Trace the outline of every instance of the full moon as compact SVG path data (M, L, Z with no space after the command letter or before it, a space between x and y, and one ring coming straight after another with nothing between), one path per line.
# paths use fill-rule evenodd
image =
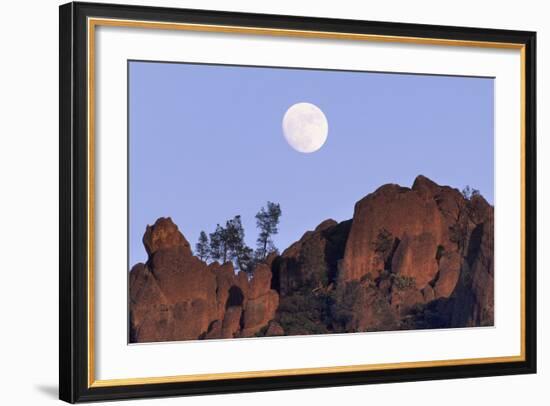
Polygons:
M283 118L282 124L284 137L290 146L297 151L304 153L311 153L320 149L326 141L328 134L328 122L323 112L320 108L313 104L305 102L301 102L293 105L287 110Z

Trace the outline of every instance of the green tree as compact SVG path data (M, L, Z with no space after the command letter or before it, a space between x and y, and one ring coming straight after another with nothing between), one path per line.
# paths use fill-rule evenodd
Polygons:
M256 263L254 257L253 253L253 249L244 244L239 246L237 251L235 251L234 263L238 269L243 271L249 274L252 274Z
M203 231L201 231L200 234L198 241L195 247L196 256L203 261L207 261L210 256L210 251L209 242L207 234Z
M379 232L376 239L373 244L375 252L380 254L385 255L390 251L393 245L393 237L391 233L386 229L382 227Z
M220 261L223 263L227 262L228 257L227 234L226 229L217 224L215 231L212 233L210 233L210 255L212 259L216 261Z
M257 239L257 244L256 257L260 260L264 260L270 252L276 251L276 248L272 240L272 236L278 233L278 225L281 214L282 214L280 206L281 205L268 201L266 207L262 207L256 215L256 223L259 230L259 235Z
M393 253L394 243L394 239L392 234L386 228L380 229L375 241L373 242L373 246L375 251L379 257L384 263L384 268L389 269L391 265L391 257Z
M218 224L215 231L210 234L210 255L213 260L217 260L223 262L232 261L236 268L246 272L251 273L253 269L253 250L245 244L245 233L242 224L241 217L238 215L227 221L224 228Z
M229 259L233 261L235 267L246 272L252 272L251 267L253 266L252 262L252 249L247 246L245 242L245 232L242 224L241 217L238 215L232 219L227 221L225 229L226 233Z

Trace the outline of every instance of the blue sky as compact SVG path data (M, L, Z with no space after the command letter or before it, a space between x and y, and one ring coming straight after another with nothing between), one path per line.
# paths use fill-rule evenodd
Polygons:
M141 240L146 226L162 216L170 216L193 246L201 230L212 232L216 226L239 213L242 217L248 244L254 247L257 233L254 215L268 200L280 203L283 212L275 244L282 250L325 219L345 220L352 217L354 203L386 182L410 186L419 173L439 183L461 188L468 185L480 190L489 202L493 202L494 172L493 144L494 134L494 84L492 78L481 78L210 65L131 61L129 68L129 266L147 259ZM292 149L283 138L281 123L287 109L298 101L316 104L327 117L329 128L328 139L321 149L311 154L300 153Z

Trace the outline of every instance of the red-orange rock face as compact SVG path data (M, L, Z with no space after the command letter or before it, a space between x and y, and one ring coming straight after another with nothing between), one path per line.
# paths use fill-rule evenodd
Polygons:
M185 255L191 255L191 250L188 242L178 230L177 226L172 222L171 218L159 218L152 227L148 225L143 239L143 243L148 255L151 255L157 251L177 247L181 247L184 252L185 250Z
M223 320L226 309L228 306L228 302L232 300L237 301L234 297L239 295L235 290L235 274L233 264L229 262L221 266L217 262L210 265L209 270L214 274L216 281L216 320ZM237 304L242 306L242 300Z
M253 278L250 280L249 285L248 295L249 300L258 298L268 293L271 287L271 280L272 276L271 269L267 265L263 264L258 264L254 272Z
M418 234L411 237L405 230L393 256L392 263L392 272L401 276L414 278L417 286L420 289L427 285L436 275L438 271L438 264L436 258L437 247L438 245L433 235L429 233Z
M434 286L434 294L436 298L445 297L449 297L452 293L457 284L461 269L461 256L456 252L449 252L442 255L439 261L439 274Z
M232 306L227 308L224 317L222 327L222 338L232 338L238 335L241 328L240 322L242 313L242 306Z
M243 328L241 332L241 337L250 337L256 334L274 318L279 302L279 295L274 290L269 290L266 294L254 299L250 299L247 304L243 314Z
M428 195L426 191L419 192L396 185L385 185L356 204L350 235L347 242L340 280L345 281L358 280L366 274L378 275L385 267L383 259L377 251L376 244L380 234L384 230L390 233L392 238L401 241L407 236L407 240L417 247L422 246L423 252L431 251L429 255L435 257L438 245L448 246L448 228L445 220L437 206L436 201ZM429 263L428 259L420 259L416 253L415 262ZM408 274L413 274L418 271L400 269Z
M214 273L208 270L205 263L188 253L180 247L174 247L163 250L156 251L148 262L156 281L164 295L170 303L174 303L196 299L202 299L206 300L216 295L216 278Z

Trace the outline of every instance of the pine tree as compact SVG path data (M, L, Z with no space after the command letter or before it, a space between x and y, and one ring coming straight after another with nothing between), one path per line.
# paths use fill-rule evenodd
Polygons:
M278 225L281 214L282 214L280 205L272 202L267 201L266 208L262 207L255 217L257 226L260 232L257 241L257 245L256 256L258 260L265 260L265 259L269 253L277 250L272 240L272 236L278 233Z
M215 231L210 234L210 248L209 252L212 259L224 263L228 261L232 261L236 268L248 272L252 272L253 264L253 250L246 245L245 240L245 233L242 224L241 217L238 215L227 221L224 228L218 224Z
M210 255L213 260L221 261L223 263L227 262L227 258L228 250L226 240L226 230L217 223L216 230L212 233L210 233Z
M245 233L240 216L236 215L231 219L226 221L225 227L217 224L215 231L209 234L209 239L205 232L200 233L199 241L196 245L196 254L201 260L205 260L209 259L223 263L230 261L234 264L235 268L250 274L253 273L256 263L265 260L267 255L278 251L272 240L272 236L278 233L278 225L281 214L280 205L268 201L266 207L262 207L260 211L256 214L256 222L260 232L257 241L257 248L256 252L245 244Z
M252 261L253 259L253 250L245 244L245 233L242 224L241 217L238 215L232 219L227 221L225 229L226 231L226 241L228 248L228 255L230 259L234 264L237 269L250 273L251 273L254 265Z
M200 234L199 239L196 245L195 252L196 250L196 255L199 259L203 261L207 261L208 260L210 256L210 252L209 241L207 234L203 231L201 231Z

